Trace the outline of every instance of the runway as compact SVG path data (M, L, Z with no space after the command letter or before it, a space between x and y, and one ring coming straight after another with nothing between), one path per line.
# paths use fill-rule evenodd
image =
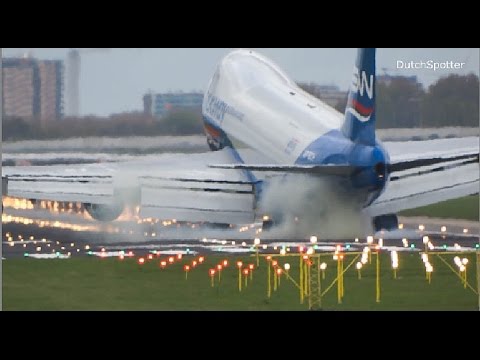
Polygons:
M119 256L120 253L133 256L151 254L197 254L218 253L235 254L256 253L257 249L254 245L255 236L260 238L259 253L297 252L300 246L312 246L309 239L284 239L272 236L267 232L261 232L261 224L255 224L234 227L226 229L216 228L203 224L177 223L152 219L133 220L124 215L123 220L110 223L102 223L92 219L85 213L52 212L35 209L15 209L6 207L2 216L3 229L2 240L2 257L6 259L23 257L44 258L70 258L80 256ZM403 251L421 251L424 247L422 237L427 235L434 246L440 250L445 249L470 250L479 244L479 223L472 221L401 217L400 222L401 229L390 232L376 233L375 244L381 236L385 250L393 249ZM334 251L338 244L346 251L362 250L368 240L359 238L330 241L326 239L319 239L315 245L315 252ZM423 231L418 228L422 225Z

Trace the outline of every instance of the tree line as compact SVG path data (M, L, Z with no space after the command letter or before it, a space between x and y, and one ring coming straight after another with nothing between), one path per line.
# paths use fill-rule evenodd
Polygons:
M462 75L453 74L440 79L425 90L421 84L407 77L392 77L387 81L378 81L376 86L377 128L431 127L456 126L466 126L475 127L479 125L479 78L476 74ZM142 112L135 112L116 114L106 117L89 116L51 121L43 125L16 117L3 117L2 140L45 139L76 137L103 136L115 137L128 136L190 135L203 133L201 108L193 109L179 109L171 111L159 119ZM322 95L315 86L300 84L303 89L321 99ZM336 109L343 113L347 102L347 94L337 105Z
M3 122L2 136L4 141L36 139L50 139L80 137L90 137L94 136L101 137L146 136L171 135L185 135L202 134L203 128L201 110L197 109L180 109L169 112L166 116L159 119L142 112L131 112L116 114L106 117L89 116L79 117L67 117L59 120L47 122L43 125L38 122L31 122L18 117L4 117Z

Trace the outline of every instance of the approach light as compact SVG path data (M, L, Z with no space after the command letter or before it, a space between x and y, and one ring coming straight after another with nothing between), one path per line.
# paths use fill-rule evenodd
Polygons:
M320 267L321 270L325 270L327 268L327 264L325 262L321 264Z
M310 243L315 244L316 244L318 239L317 236L311 236L310 239Z
M361 262L357 262L356 266L357 270L360 270L362 268L363 264Z
M260 245L260 239L259 238L255 238L254 241L254 245L256 246Z
M442 226L441 228L441 232L446 232L447 229L446 226Z
M422 238L423 244L427 244L429 241L429 237L427 236L423 236Z
M420 231L424 231L425 230L425 226L422 224L420 224L418 228L419 228Z
M289 263L285 263L284 267L286 271L289 271L290 269L290 264Z
M467 265L469 261L467 258L463 258L462 260L462 264L465 265Z

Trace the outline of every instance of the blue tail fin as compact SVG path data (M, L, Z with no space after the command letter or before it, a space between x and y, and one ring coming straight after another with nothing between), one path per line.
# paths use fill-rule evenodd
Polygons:
M344 135L353 141L361 144L375 146L375 90L375 48L362 48L358 50L356 64L354 68L352 84L348 96L348 100L345 112L345 119L342 128Z

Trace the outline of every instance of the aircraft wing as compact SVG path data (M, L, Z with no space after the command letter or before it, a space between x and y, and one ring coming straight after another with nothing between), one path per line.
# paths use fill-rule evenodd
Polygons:
M30 199L47 200L101 204L111 204L117 196L130 199L135 198L135 205L140 205L140 216L183 221L201 221L223 223L248 223L254 220L256 181L248 177L245 171L241 170L234 171L208 168L210 162L233 162L231 155L226 149L221 151L197 154L160 154L157 159L144 161L140 160L117 163L78 165L30 166L3 167L3 175L7 180L5 195Z
M391 169L390 182L383 194L370 205L366 210L369 215L374 216L398 212L402 210L423 206L455 198L479 193L479 137L469 137L467 138L443 139L423 141L393 142L384 144L391 155Z

